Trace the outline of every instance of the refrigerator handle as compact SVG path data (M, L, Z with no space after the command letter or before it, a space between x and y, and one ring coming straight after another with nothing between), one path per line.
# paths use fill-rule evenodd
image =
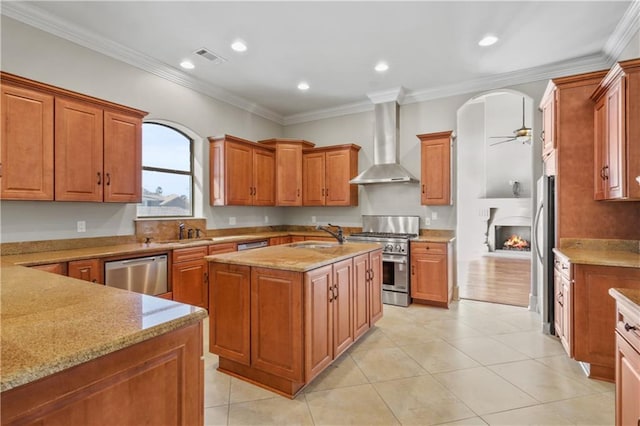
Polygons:
M538 229L540 218L544 205L543 203L540 203L534 220L534 236L537 255L540 261L544 263L543 257L541 251L540 252L540 247L538 239Z

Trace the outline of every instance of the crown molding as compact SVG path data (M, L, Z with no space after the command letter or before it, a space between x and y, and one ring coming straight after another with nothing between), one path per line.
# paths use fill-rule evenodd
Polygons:
M603 51L607 58L610 66L613 65L620 56L632 38L640 29L640 0L633 0L627 9L613 32L603 47Z
M231 93L221 88L202 81L139 52L109 40L85 29L58 18L24 1L3 1L0 7L0 13L34 27L111 57L180 85L194 90L226 103L284 126L374 110L373 104L386 98L395 96L392 100L397 100L401 105L432 100L440 98L496 89L569 75L610 68L635 34L640 28L640 0L633 0L600 54L593 55L541 67L532 68L433 88L405 93L402 87L367 94L369 100L309 112L283 116L267 108Z
M235 95L219 87L204 82L192 76L178 70L147 55L107 39L72 23L58 18L27 2L11 1L4 1L1 7L1 14L9 17L87 48L123 62L185 87L189 88L246 111L282 125L284 121L283 116L251 101Z

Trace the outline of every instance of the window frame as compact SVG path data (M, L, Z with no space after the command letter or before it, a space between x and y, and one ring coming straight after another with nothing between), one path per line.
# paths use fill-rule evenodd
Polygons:
M159 172L164 173L169 173L186 176L190 176L191 180L190 185L190 208L191 214L187 215L169 215L165 216L149 215L140 216L138 213L138 207L141 206L142 202L137 204L136 209L136 219L150 219L175 218L195 217L194 207L194 183L195 179L194 172L194 139L182 131L175 127L168 124L151 121L142 122L143 129L145 124L160 126L165 127L174 131L181 135L189 141L189 160L190 170L188 171L158 167L145 166L143 160L141 167L141 174L145 171ZM142 188L142 195L144 198L144 187ZM144 135L141 143L144 144ZM144 152L144 147L142 151Z

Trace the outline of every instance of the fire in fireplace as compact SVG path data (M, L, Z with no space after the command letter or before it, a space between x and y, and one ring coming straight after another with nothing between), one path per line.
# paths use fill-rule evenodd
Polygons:
M531 246L530 242L531 236L531 228L526 226L495 226L495 246L496 250L521 251L531 251Z

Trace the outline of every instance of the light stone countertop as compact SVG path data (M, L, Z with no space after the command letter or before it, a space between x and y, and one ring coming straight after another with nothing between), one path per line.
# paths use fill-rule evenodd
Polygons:
M0 269L3 283L0 287L1 351L1 368L0 391L6 391L143 341L202 320L208 315L205 309L159 298L112 288L41 271L3 263Z
M630 251L616 250L602 250L575 248L554 248L553 251L567 257L572 264L581 264L605 266L610 266L636 268L640 268L640 253Z
M300 272L304 272L354 256L381 249L381 244L375 243L347 242L341 245L336 243L328 243L324 241L317 241L316 243L322 245L330 244L330 247L309 248L301 247L295 247L296 243L266 247L258 249L213 255L205 257L207 261L239 265L253 266ZM306 241L302 244L313 243L313 241Z
M451 242L455 240L455 237L451 236L441 235L420 235L420 236L416 238L411 240L413 242L424 242L443 243L447 243Z

